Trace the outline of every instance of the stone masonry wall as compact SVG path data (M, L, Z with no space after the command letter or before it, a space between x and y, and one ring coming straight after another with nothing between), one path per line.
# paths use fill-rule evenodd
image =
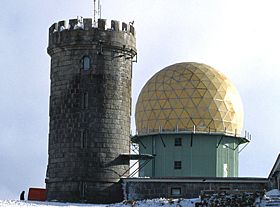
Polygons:
M112 21L110 29L106 29L106 20L99 20L97 28L92 27L92 19L86 19L82 21L70 20L69 25L64 21L55 24L50 28L48 52L51 57L51 83L49 137L49 155L46 182L48 200L52 200L76 202L93 202L98 203L122 201L122 193L119 181L121 176L127 176L126 172L129 167L129 160L123 159L120 155L124 153L129 153L130 139L131 81L132 58L136 55L134 31L133 27L123 24L120 30L118 21ZM90 57L89 69L84 70L84 57Z
M267 188L267 184L265 180L243 182L239 180L234 181L236 182L228 181L203 181L199 182L194 180L184 181L178 182L178 179L174 179L171 181L165 181L165 179L161 179L161 181L156 181L152 179L149 182L148 177L145 181L141 181L136 179L132 181L131 179L122 179L123 183L124 197L128 200L137 200L157 198L198 198L202 191L210 190L215 191L232 191L236 190L249 192L262 191ZM172 189L180 189L180 195L172 195Z

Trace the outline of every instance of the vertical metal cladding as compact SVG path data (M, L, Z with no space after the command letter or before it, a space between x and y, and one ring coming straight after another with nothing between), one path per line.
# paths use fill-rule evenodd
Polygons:
M106 29L106 20L99 19L97 27L92 26L92 19L85 19L81 21L74 19L68 22L61 21L52 25L49 30L49 42L48 53L51 57L51 83L49 137L49 155L46 182L48 200L76 202L94 202L99 203L114 202L122 200L122 190L119 182L120 178L127 176L126 172L129 167L129 161L123 158L120 154L129 153L130 143L131 85L132 59L136 55L135 32L133 26L115 21L111 21L110 27Z

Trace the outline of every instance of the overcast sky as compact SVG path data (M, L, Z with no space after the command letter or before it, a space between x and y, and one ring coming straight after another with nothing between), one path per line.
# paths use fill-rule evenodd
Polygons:
M121 20L128 22L134 20L137 33L138 63L134 65L133 80L133 107L137 101L137 97L145 83L154 73L167 66L178 62L189 61L194 61L207 64L217 69L230 78L237 88L243 101L245 116L244 129L252 134L252 141L240 154L239 176L250 176L267 177L280 150L279 128L280 110L280 60L280 28L279 24L280 16L280 0L275 0L115 0L102 0L102 18ZM49 67L50 59L46 52L48 41L48 29L54 22L79 16L92 17L93 0L1 0L0 13L0 65L1 69L0 82L0 199L17 199L22 189L27 191L28 187L45 187L44 181L47 162L48 128L49 74ZM132 121L132 129L135 130L134 121Z

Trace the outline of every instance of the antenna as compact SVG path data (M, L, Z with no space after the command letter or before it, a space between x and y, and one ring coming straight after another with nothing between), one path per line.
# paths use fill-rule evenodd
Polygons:
M100 20L101 18L101 0L98 0L98 13Z
M102 19L101 18L101 5L100 0L98 0L98 4L96 9L96 0L94 0L94 6L93 4L94 10L93 14L94 16L94 24L96 24L96 15L98 15L98 18Z
M94 8L93 14L94 18L94 23L96 23L96 0L94 0L94 6L93 4Z

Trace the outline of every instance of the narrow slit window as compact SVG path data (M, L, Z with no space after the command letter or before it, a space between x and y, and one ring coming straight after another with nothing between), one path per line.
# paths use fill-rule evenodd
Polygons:
M87 131L85 130L84 129L81 133L81 149L83 149L87 147Z
M90 69L91 61L90 57L86 56L84 56L82 60L82 65L84 70L89 70Z
M84 92L86 93L83 93L82 102L82 108L84 108L84 109L88 108L88 92Z

